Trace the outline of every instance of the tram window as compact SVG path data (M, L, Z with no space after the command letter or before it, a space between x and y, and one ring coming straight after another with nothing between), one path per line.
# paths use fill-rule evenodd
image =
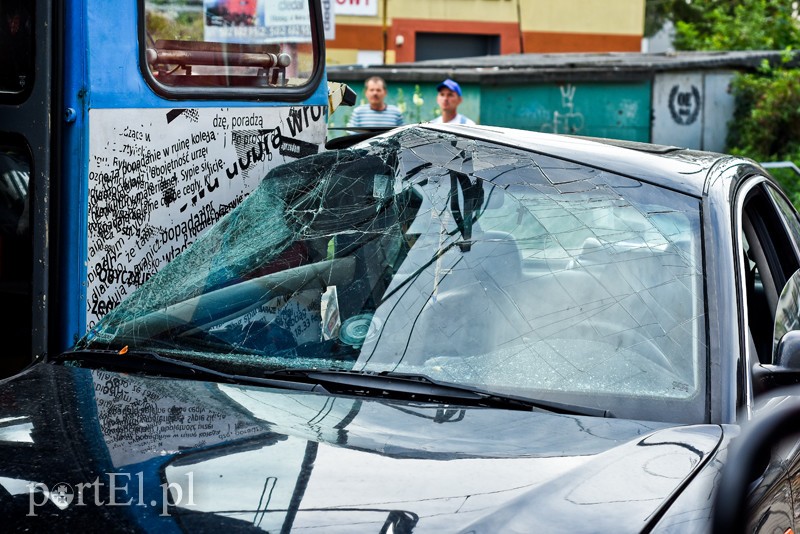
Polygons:
M0 5L0 98L5 100L9 93L16 96L29 90L32 84L34 54L33 15L34 3L29 0L1 0Z
M312 21L310 0L297 0L290 2L275 0L207 0L191 2L184 0L145 0L145 48L143 56L151 82L169 92L178 92L183 88L237 88L238 92L251 87L254 93L263 94L265 89L282 90L307 86L321 68Z
M0 360L0 378L18 371L29 361L31 348L32 268L32 238L29 209L30 171L31 167L29 153L19 143L3 138L0 142L0 300L5 310L5 318L0 324L0 336L6 349Z

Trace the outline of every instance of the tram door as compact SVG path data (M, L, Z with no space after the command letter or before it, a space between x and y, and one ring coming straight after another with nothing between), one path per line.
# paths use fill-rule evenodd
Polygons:
M49 327L47 308L49 254L47 222L50 218L52 189L50 185L53 131L51 122L53 77L57 75L57 65L53 65L49 50L53 41L53 20L49 2L26 0L3 0L0 4L0 302L3 308L0 318L0 376L6 376L22 368L31 361L31 354L45 352L44 342Z

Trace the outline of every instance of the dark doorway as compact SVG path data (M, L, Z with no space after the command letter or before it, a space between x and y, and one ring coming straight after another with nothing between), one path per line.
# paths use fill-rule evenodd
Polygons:
M498 35L465 34L451 33L428 33L420 32L416 34L415 61L493 55L499 55L500 47L500 39Z

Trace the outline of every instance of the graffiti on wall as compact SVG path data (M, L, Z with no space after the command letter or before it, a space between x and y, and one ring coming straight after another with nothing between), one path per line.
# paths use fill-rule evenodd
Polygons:
M321 106L299 106L291 108L216 108L153 110L132 109L114 110L91 110L90 115L90 162L89 167L86 314L88 328L189 245L205 230L240 203L258 184L268 171L277 165L318 152L325 138L325 108Z
M574 99L577 88L571 84L559 86L561 97L562 111L557 110L553 112L553 119L551 123L547 123L543 125L542 130L546 132L574 134L580 132L584 126L584 117L582 113L574 111Z
M700 90L695 85L685 88L679 85L674 85L670 91L668 99L668 104L670 115L675 123L679 125L691 125L697 121L702 105Z

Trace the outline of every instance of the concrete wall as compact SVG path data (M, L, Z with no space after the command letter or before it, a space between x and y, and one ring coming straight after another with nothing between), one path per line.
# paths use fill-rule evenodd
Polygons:
M415 61L416 33L421 32L442 34L453 33L497 36L501 54L541 52L585 52L640 51L644 25L645 0L334 0L334 9L340 3L358 3L361 16L336 13L336 39L325 42L328 65L364 64L366 59L371 58L370 64L405 62Z
M519 3L521 32L524 44L524 52L577 52L640 51L644 25L645 3L634 0L524 0Z

